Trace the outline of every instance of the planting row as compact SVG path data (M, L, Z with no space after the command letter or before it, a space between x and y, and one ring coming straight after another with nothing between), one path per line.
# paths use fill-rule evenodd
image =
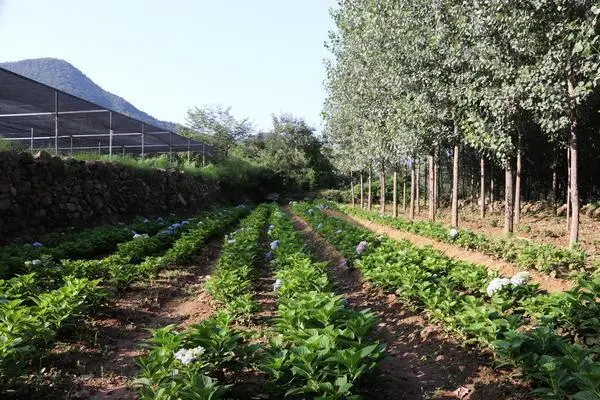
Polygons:
M290 222L275 206L261 206L243 222L237 231L225 239L224 247L214 274L207 286L212 295L225 310L181 333L172 325L154 331L148 343L150 350L139 362L141 369L137 382L141 399L172 398L186 399L221 398L230 387L227 383L232 381L248 367L265 372L273 385L268 390L296 398L351 399L361 378L374 369L384 352L383 346L367 338L376 324L373 314L366 310L359 312L349 309L343 298L333 294L325 271L326 263L314 263L306 254L303 241ZM269 243L263 258L274 268L277 279L273 289L278 295L278 315L273 322L274 331L264 345L248 344L251 333L234 330L231 326L233 318L243 323L249 314L257 309L257 303L251 298L250 287L257 266L266 219L270 213L271 219L266 233Z
M456 245L467 249L476 250L503 260L513 263L522 268L535 269L545 273L559 273L563 274L569 271L578 271L585 267L586 253L581 249L560 248L550 244L535 243L527 240L511 237L502 237L494 238L465 229L453 230L439 222L421 221L411 221L400 216L395 218L388 215L381 215L376 212L364 210L356 207L338 206L332 203L325 204L347 214L353 215L400 230L409 232L443 242Z
M572 291L550 295L527 283L527 273L520 273L510 278L502 278L482 267L449 258L434 249L415 247L407 241L396 242L384 237L377 238L369 231L327 214L317 206L301 203L293 206L294 211L303 217L346 256L349 264L356 266L368 280L388 291L394 292L406 302L426 310L433 321L473 342L494 350L496 357L503 363L518 367L536 384L536 393L547 399L571 398L576 399L600 399L600 365L595 356L600 336L600 323L597 317L599 308L596 300L600 294L600 280L582 281Z
M141 219L128 226L121 225L103 226L91 228L78 232L47 235L47 237L38 242L14 244L3 247L0 251L0 278L8 278L26 272L24 268L24 261L45 258L57 261L64 259L88 259L107 254L116 250L118 244L131 240L135 234L141 234L154 235L162 229L168 230L177 219L173 216L164 219L159 217L155 220Z
M41 260L27 261L25 267L30 273L0 282L0 366L1 384L7 384L22 374L23 370L31 361L41 357L53 343L58 333L77 321L91 309L97 310L110 299L112 288L122 289L134 281L148 279L161 268L177 263L187 262L207 239L221 232L229 225L248 211L244 208L236 208L213 213L199 220L184 221L173 226L171 231L151 236L139 234L132 241L120 244L116 253L102 260L87 260L55 262L48 256Z
M192 326L186 331L178 331L173 324L153 331L152 338L146 343L150 351L138 361L141 370L136 381L141 399L220 399L230 386L223 383L227 373L238 372L256 362L258 346L249 345L249 333L234 330L231 325L235 317L245 319L251 312L256 310L256 303L252 298L250 290L252 276L261 252L261 244L260 237L267 220L269 209L267 205L261 205L242 221L238 229L224 239L223 247L214 274L207 284L207 288L213 297L224 309L215 316Z
M328 263L314 263L306 253L302 238L285 215L277 209L273 209L269 234L272 239L271 252L267 254L275 271L276 280L274 289L278 295L278 314L275 325L277 336L271 338L266 350L267 356L264 367L278 387L287 390L285 396L299 395L305 398L349 399L356 394L357 386L365 375L373 371L384 354L384 346L368 337L378 322L369 310L356 311L350 308L342 297L333 293L325 270Z

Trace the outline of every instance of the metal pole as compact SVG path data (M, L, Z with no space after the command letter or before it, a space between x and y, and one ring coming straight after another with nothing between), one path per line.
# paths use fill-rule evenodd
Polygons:
M74 137L70 136L70 154L72 157L73 153L73 138Z
M112 149L113 139L112 120L112 112L109 112L109 160L112 160Z
M188 164L190 161L190 142L191 142L189 138L188 140L188 145L187 158Z
M58 155L58 92L59 91L55 90L55 154Z
M142 123L141 130L141 135L142 133L141 140L142 138L141 146L142 144L141 152L141 156L142 160L144 159L145 151L145 142L144 127L144 123Z
M169 136L169 163L172 164L172 134L170 131Z
M203 148L202 157L202 165L204 168L205 164L205 143L202 143L202 150Z
M30 148L30 152L33 153L34 143L34 128L31 128L31 137Z
M98 154L101 155L101 143L99 140L98 145Z
M125 156L125 147L123 144L122 149L122 155Z

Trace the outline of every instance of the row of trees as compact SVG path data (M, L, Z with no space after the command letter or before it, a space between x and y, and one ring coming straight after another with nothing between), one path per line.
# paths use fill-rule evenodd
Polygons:
M269 182L267 190L283 190L292 191L311 190L332 186L335 180L334 169L329 161L322 142L315 133L315 129L307 124L303 119L289 114L272 115L273 126L271 130L257 133L248 118L239 119L232 114L231 108L218 105L206 105L201 107L194 107L188 111L185 127L181 127L180 132L185 136L199 139L210 144L213 150L212 161L216 163L237 160L245 161L253 167L262 169L264 181Z
M494 0L465 2L460 0L339 0L338 7L331 13L337 29L330 34L327 45L333 56L327 64L326 86L328 94L323 113L326 124L325 134L338 168L353 175L376 169L384 183L387 170L392 170L394 177L402 167L408 167L412 175L411 194L415 191L415 163L421 161L428 169L430 219L435 218L438 159L452 156L452 224L458 226L458 192L461 151L480 158L481 204L484 208L486 165L491 164L504 169L505 233L513 233L514 213L518 216L522 189L523 143L534 143L540 136L554 153L567 148L569 160L570 244L577 242L579 226L578 163L581 123L598 110L592 108L596 85L599 78L598 17L600 10L595 0Z

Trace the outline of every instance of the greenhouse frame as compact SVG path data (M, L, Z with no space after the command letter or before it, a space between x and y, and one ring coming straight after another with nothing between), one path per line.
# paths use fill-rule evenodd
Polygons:
M138 155L142 157L148 154L183 152L211 155L211 146L202 142L187 138L169 130L123 114L2 68L0 68L0 140L10 142L13 148L33 151L39 149L49 150L57 154L72 154L76 152L96 152L109 155L118 154Z

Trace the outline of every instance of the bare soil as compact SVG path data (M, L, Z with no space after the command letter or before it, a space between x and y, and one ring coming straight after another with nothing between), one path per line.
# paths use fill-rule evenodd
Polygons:
M444 253L449 257L476 264L482 265L491 270L497 271L505 276L511 276L522 270L512 264L489 256L480 252L464 249L460 247L438 241L408 232L403 231L382 225L365 219L331 210L326 210L329 214L355 224L357 224L376 233L383 234L397 240L405 239L418 246L429 246ZM528 270L533 281L539 284L541 288L550 292L556 292L568 290L572 288L574 283L570 280L549 277L549 275L540 273L534 270Z
M510 371L499 370L494 368L490 354L483 350L472 347L467 347L459 340L445 334L441 328L428 323L426 313L412 310L400 301L392 294L386 294L364 281L358 271L339 268L339 262L343 257L337 250L310 228L306 222L297 216L292 216L295 224L310 244L317 258L331 262L328 270L335 285L335 290L346 297L350 305L358 309L369 308L374 311L380 321L374 336L386 344L388 356L371 378L364 382L364 396L372 400L385 399L452 399L493 400L497 399L516 400L533 399L529 386L512 378Z
M151 282L136 285L125 293L101 315L83 324L64 338L44 361L46 370L40 380L46 390L15 398L46 399L137 399L131 383L137 372L136 359L145 352L140 345L151 336L149 329L161 327L172 324L185 328L211 316L216 310L210 296L203 289L221 249L221 240L215 239L208 243L192 265L163 271Z
M532 240L536 242L552 244L558 247L568 247L568 234L565 216L555 216L551 210L543 210L537 213L521 213L520 224L515 229L515 236L522 238ZM493 236L503 235L504 214L499 211L487 212L484 220L480 220L479 211L470 205L459 210L459 225L476 232L483 233ZM580 239L579 243L588 253L591 264L600 261L600 221L580 213ZM450 208L440 208L436 215L436 220L450 224ZM428 209L422 208L420 213L415 213L415 220L428 220ZM408 212L404 212L400 206L399 213L408 219ZM391 205L386 209L391 210Z

